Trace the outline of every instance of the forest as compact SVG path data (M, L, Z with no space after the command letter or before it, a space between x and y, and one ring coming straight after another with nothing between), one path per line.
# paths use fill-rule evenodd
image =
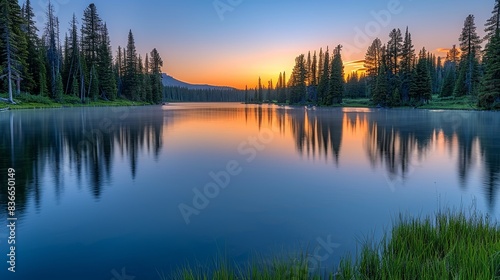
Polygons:
M375 38L367 50L362 71L345 74L341 53L343 47L339 45L330 53L329 49L310 52L306 55L302 54L295 59L295 65L288 81L285 72L279 74L278 81L274 89L272 80L268 82L268 87L263 86L259 77L258 84L250 94L249 100L261 102L276 100L280 103L302 104L306 103L327 106L343 103L343 98L369 98L373 106L387 107L406 106L418 106L428 103L435 95L441 99L454 98L469 98L481 109L500 109L500 37L499 33L500 19L500 1L496 0L491 18L485 23L485 35L483 39L478 35L474 14L466 17L459 39L460 44L451 46L445 58L438 57L424 48L415 50L411 34L407 26L404 35L400 28L390 31L388 43L383 44L380 38Z
M0 44L2 52L0 58L1 90L8 93L8 98L1 98L4 102L15 103L13 98L25 94L30 95L32 100L39 101L50 99L57 102L74 103L84 103L97 100L113 100L120 98L154 104L161 103L163 96L163 87L161 81L161 69L163 62L159 53L155 48L143 58L137 53L133 33L129 30L127 47L119 46L116 55L113 55L106 22L100 18L95 4L90 4L83 12L82 25L78 26L78 19L75 13L62 43L60 39L60 24L52 3L48 2L45 17L46 23L39 37L35 17L30 0L20 6L17 0L0 0Z
M7 98L1 98L4 102L14 103L14 97L24 94L35 100L49 99L56 102L81 103L98 100L106 101L121 98L157 105L163 101L215 101L260 103L265 102L296 104L314 104L322 106L342 105L344 98L369 98L371 106L386 107L408 106L417 107L428 103L435 97L442 99L466 98L478 108L487 109L500 109L500 2L496 0L491 17L485 24L485 38L478 36L474 15L467 16L459 37L459 45L451 45L446 57L439 57L424 48L416 51L408 26L404 33L398 27L392 30L386 43L376 37L368 48L364 60L364 69L345 75L342 57L342 46L338 45L332 51L329 47L297 56L291 75L287 77L285 72L279 73L278 82L268 81L266 86L259 76L257 86L243 90L191 90L183 88L163 87L161 77L162 59L156 48L142 57L136 50L133 32L129 29L127 46L119 46L113 55L106 23L99 15L95 5L91 4L83 11L82 24L78 26L78 19L75 13L62 43L60 39L60 24L50 0L46 10L46 23L39 37L32 5L28 0L21 7L16 0L0 0L0 45L2 50L0 58L0 90L8 93Z

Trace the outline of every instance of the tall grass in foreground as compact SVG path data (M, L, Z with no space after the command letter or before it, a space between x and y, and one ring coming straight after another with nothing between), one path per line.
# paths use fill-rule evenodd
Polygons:
M271 279L424 279L500 279L500 227L497 221L493 221L475 211L467 215L462 211L448 211L423 218L416 218L400 215L393 227L389 237L385 237L378 243L367 242L363 244L359 253L354 259L349 256L343 257L336 271L327 272L321 275L310 273L307 260L307 254L303 254L298 258L277 258L270 262L253 263L244 268L232 266L225 260L214 260L214 265L210 268L206 267L197 269L185 267L168 279L187 279L191 280L206 279L256 279L260 280Z
M340 264L337 279L500 279L500 228L497 223L474 212L468 216L461 212L446 211L421 219L411 218L400 215L399 220L392 230L391 238L384 238L380 244L373 246L365 245L354 263L344 258Z

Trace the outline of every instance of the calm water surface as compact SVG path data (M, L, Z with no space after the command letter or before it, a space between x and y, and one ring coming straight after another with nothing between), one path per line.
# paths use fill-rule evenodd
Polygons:
M293 252L303 248L317 249L318 256L308 258L312 267L336 266L340 257L348 251L355 252L357 241L370 237L379 238L400 212L423 216L442 207L474 207L500 219L498 191L500 183L500 114L487 112L363 109L327 109L307 110L303 108L231 104L172 104L162 107L126 108L93 108L0 112L0 191L0 279L128 279L159 279L156 270L166 272L188 263L207 263L219 252L240 264L259 254L265 257L280 252ZM7 169L16 169L16 274L7 271ZM317 257L325 259L318 265Z

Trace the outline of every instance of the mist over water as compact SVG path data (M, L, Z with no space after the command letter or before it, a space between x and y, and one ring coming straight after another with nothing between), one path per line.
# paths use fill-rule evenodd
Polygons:
M166 273L187 263L210 262L219 251L237 263L244 263L256 255L270 256L277 252L319 248L326 260L321 266L336 266L339 258L347 252L355 253L357 240L367 236L380 238L400 212L423 216L444 207L475 208L499 219L498 191L500 183L500 135L493 129L500 126L500 116L494 112L320 108L288 107L268 105L214 104L191 103L152 107L120 108L81 108L0 112L0 178L6 178L9 168L16 169L17 262L15 274L9 273L6 266L0 272L0 279L112 279L125 273L138 279L158 279L156 269ZM0 261L7 261L6 237L8 233L6 226L0 226ZM0 189L0 221L7 221L7 187Z

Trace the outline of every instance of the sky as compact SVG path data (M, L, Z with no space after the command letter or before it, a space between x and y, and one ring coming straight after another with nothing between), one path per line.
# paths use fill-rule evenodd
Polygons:
M265 86L271 78L275 83L281 71L286 71L288 78L293 68L295 59L300 54L333 48L339 44L343 45L342 55L346 73L360 67L368 47L377 36L384 44L389 40L388 35L393 28L400 28L403 33L408 25L416 50L424 47L439 56L446 56L445 50L457 43L466 16L473 13L479 36L484 35L484 25L493 10L494 0L362 0L355 1L323 0L298 1L294 0L125 0L118 1L100 0L51 0L60 22L61 38L68 31L73 13L81 20L85 8L91 3L95 3L98 13L109 29L112 47L115 52L119 46L126 46L128 31L132 29L138 54L143 57L154 48L158 50L164 62L163 71L177 79L191 83L231 86L242 89L256 87L260 75ZM31 0L38 23L42 27L45 21L44 16L48 0Z

